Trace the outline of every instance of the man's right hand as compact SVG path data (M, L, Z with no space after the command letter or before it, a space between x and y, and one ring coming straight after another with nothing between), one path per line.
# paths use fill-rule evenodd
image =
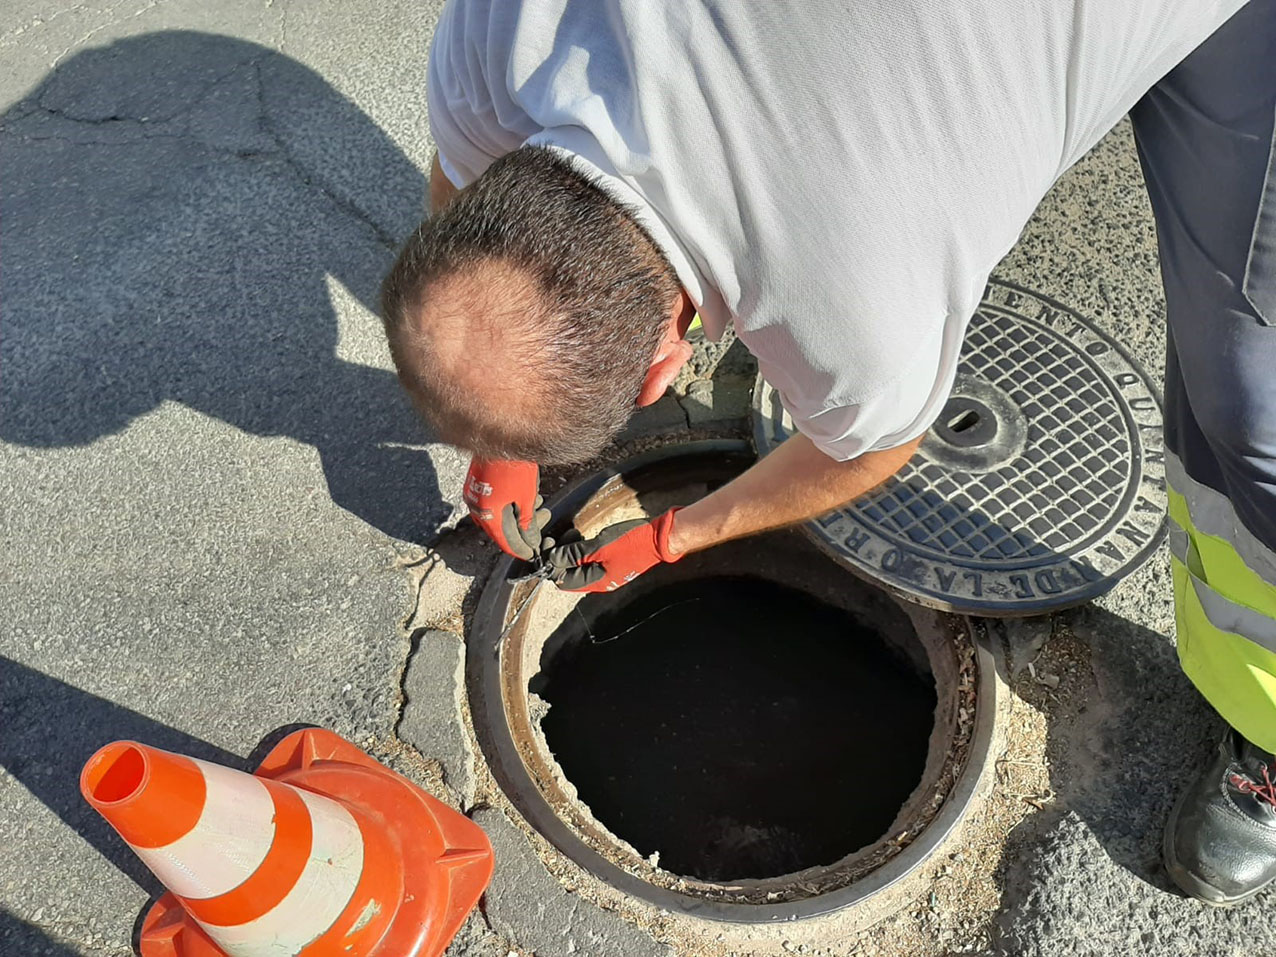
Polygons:
M530 560L539 553L542 543L542 532L550 517L550 510L542 508L543 499L538 495L539 470L536 463L512 460L485 461L473 458L466 478L463 495L473 521L507 554L525 560Z

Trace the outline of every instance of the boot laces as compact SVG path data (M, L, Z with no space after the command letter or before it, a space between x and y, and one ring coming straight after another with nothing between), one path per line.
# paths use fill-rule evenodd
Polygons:
M1276 784L1270 775L1272 769L1266 762L1259 764L1259 770L1262 776L1262 782L1258 782L1255 778L1248 777L1234 772L1229 775L1229 783L1242 793L1251 794L1256 798L1276 808Z

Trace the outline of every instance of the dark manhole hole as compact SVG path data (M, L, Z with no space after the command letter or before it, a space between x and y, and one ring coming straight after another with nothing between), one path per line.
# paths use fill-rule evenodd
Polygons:
M801 533L784 531L735 542L658 567L617 593L582 597L517 577L527 570L503 558L484 591L467 642L467 679L475 729L499 785L527 821L563 853L621 895L691 919L761 924L831 914L871 923L908 900L908 877L950 837L986 782L997 707L995 668L966 620L898 601L852 575ZM553 503L558 534L569 519L587 536L612 523L682 505L729 481L753 460L743 443L718 442L660 449L584 480Z
M549 748L596 818L645 857L657 852L661 868L713 882L770 877L830 864L883 837L923 774L936 706L935 682L853 615L799 590L759 578L726 576L679 582L616 604L611 596L590 596L565 621L558 649L531 687L551 706L541 725Z
M1159 543L1165 529L1165 487L1161 405L1149 377L1115 340L1062 304L1015 286L993 280L967 330L951 395L913 459L896 475L870 493L808 525L811 535L850 569L913 601L966 614L1009 616L1043 613L1096 598L1145 560ZM759 452L765 454L793 433L793 425L776 392L760 378L754 394L754 433Z

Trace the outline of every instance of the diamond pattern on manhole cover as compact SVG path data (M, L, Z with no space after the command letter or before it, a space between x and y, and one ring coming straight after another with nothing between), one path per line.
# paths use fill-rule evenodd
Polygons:
M913 459L893 478L860 499L809 524L812 535L854 571L923 604L971 614L1020 615L1041 613L1091 600L1145 560L1159 542L1165 527L1165 488L1161 405L1149 377L1116 342L1060 303L1021 288L993 280L968 328L951 399ZM773 389L760 378L754 396L755 440L763 455L792 433L793 425Z

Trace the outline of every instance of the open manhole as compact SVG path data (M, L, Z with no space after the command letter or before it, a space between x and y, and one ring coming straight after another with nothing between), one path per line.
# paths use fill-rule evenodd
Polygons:
M853 576L800 533L785 531L734 542L655 569L625 588L606 595L579 596L507 578L520 570L512 560L500 563L480 602L468 647L468 684L479 739L502 788L530 824L563 853L616 890L675 914L750 924L813 917L872 900L911 872L948 837L976 794L993 735L996 688L990 657L974 642L965 619L902 603ZM657 451L587 480L552 504L559 524L572 515L582 534L694 500L737 474L753 460L741 443L699 443Z
M872 623L809 592L754 575L703 575L691 567L684 578L631 598L620 593L584 599L559 628L531 688L550 708L541 723L546 744L583 803L614 835L673 874L715 882L767 878L832 864L884 836L924 773L936 700L934 682L925 663L907 659L884 632L908 630L902 611L890 622ZM890 733L875 731L889 714Z

